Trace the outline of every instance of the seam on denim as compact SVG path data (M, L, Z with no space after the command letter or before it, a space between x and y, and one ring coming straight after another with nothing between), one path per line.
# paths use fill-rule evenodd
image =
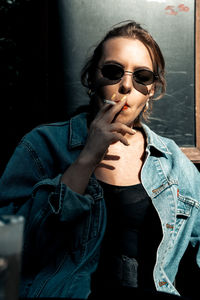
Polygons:
M46 178L46 174L43 167L41 162L36 152L32 147L29 142L28 142L24 140L22 140L20 144L24 145L25 146L32 157L36 165L38 172L39 176L41 179L45 179Z
M180 194L179 195L178 200L179 200L184 203L191 205L191 206L195 206L196 208L200 208L200 203L196 200L195 199L183 196Z
M159 158L157 158L158 161L162 171L164 175L167 182L168 182L168 178L163 167L161 162Z
M162 274L164 278L167 279L168 287L171 290L178 293L179 294L178 292L171 281L169 279L164 270L164 263L166 256L169 250L170 251L172 248L172 244L169 243L164 252L163 251L163 255L162 258L160 262L160 266L158 266L159 272L160 270L161 276ZM170 236L172 237L174 236L173 232L170 232ZM164 240L164 235L163 238L162 243ZM165 237L166 239L166 236Z
M50 215L49 211L48 211L47 207L43 207L41 210L40 209L36 215L35 215L33 220L32 223L27 226L25 230L25 233L30 234L31 232L34 228L36 224L40 224L41 220L43 220L43 218L46 214L46 217ZM24 249L26 250L27 246L26 242L24 245ZM38 222L36 221L40 220L40 222Z
M156 137L159 140L165 149L162 150L164 151L165 153L172 155L172 153L169 150L167 146L157 134ZM154 146L154 147L156 147ZM165 149L167 149L165 150ZM166 151L167 150L167 151Z
M168 148L162 140L158 137L158 138L164 147L167 151L166 151L163 149L166 154L168 154L172 155L172 154L169 150Z
M46 278L44 282L41 283L37 290L35 295L36 297L40 296L41 293L47 283L51 278L57 274L60 268L61 268L65 261L65 259L68 254L69 253L65 253L65 254L62 260L59 264L56 270L52 274L47 277L49 278Z
M103 190L99 183L98 184L97 180L91 177L90 176L89 181L88 188L90 192L89 195L91 195L94 200L95 201L96 201L103 198ZM90 189L90 184L93 187L91 188ZM86 191L87 193L87 190Z
M191 211L191 208L190 210L178 209L177 208L176 217L179 216L190 217L191 213L190 215Z
M60 207L60 199L57 201L59 201L59 205L58 209L55 209L54 205L51 203L51 197L55 195L55 196L59 195L57 193L53 192L51 193L50 194L48 198L48 202L54 214L59 214L61 208Z
M171 291L175 292L176 296L177 294L180 295L178 291L176 289L173 284L169 279L164 270L162 266L162 268L160 267L159 267L161 275L163 275L164 278L162 278L166 280L168 285L167 284L167 289L171 290Z
M96 236L97 241L95 247L91 250L90 257L90 258L96 255L96 252L97 250L100 246L100 240L102 241L106 228L106 223L104 220L104 223L102 225L102 229L99 234L97 240L97 237ZM78 270L79 269L84 265L86 260L89 258L89 253L87 256L86 253L87 247L84 246L83 249L83 254L85 254L80 257L82 257L82 261L81 262L71 273L72 274L69 274L65 277L66 279L74 275Z
M59 213L62 209L62 208L64 200L64 196L66 187L65 184L61 183L60 184L60 191L59 206Z
M155 190L157 191L152 190L154 191L152 196L151 198L153 199L159 195L160 193L169 188L173 185L177 185L177 181L173 180L168 181L166 184L163 184L159 187L156 189Z
M36 127L38 129L44 127L62 127L66 126L69 122L69 120L61 122L50 123L42 124Z
M147 134L145 128L146 130L146 125L142 123L142 125L144 129L148 139L148 143L147 147L150 148L148 147L152 146L157 149L161 152L166 154L170 154L170 155L172 154L169 150L166 144L162 141L161 137L151 130L150 129L151 133L151 139L150 141L149 138L150 136ZM156 141L154 140L158 140L164 147L164 149L160 148L162 147L157 146ZM149 127L147 130L148 133L149 129Z
M73 137L73 123L72 125L73 120L71 118L69 125L69 143L68 145L69 149L72 149L83 145L84 144L79 142L81 141L77 142L74 142Z
M178 224L176 224L176 234L174 234L174 238L173 242L175 243L178 238L180 235L182 227L184 226L187 220L188 219L182 219L184 218L180 219L179 220ZM184 255L183 253L182 257Z

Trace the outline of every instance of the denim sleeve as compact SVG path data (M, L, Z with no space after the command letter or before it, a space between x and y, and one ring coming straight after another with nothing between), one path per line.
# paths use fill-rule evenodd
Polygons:
M91 188L88 189L88 193L84 196L74 192L64 184L60 182L61 174L57 174L54 178L48 178L39 156L37 154L28 144L21 142L16 149L7 166L0 180L0 214L14 214L23 215L29 224L35 222L39 223L46 215L57 215L61 221L69 222L73 220L90 209L96 195L96 191Z
M196 221L194 225L191 239L191 243L193 247L197 247L197 254L196 261L200 269L200 207L197 215L196 220Z

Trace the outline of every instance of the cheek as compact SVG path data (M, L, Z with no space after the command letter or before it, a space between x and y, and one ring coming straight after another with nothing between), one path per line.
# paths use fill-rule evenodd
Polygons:
M133 85L134 87L137 91L145 96L148 95L148 90L147 86L144 85L139 83L134 80L133 81Z
M131 105L132 110L140 112L142 110L146 103L148 99L148 97L146 96L141 95L141 93L137 93L139 92L135 93L135 95L134 95L129 103L130 107Z
M117 91L117 87L114 85L108 85L104 86L100 88L99 88L97 92L99 97L103 99L110 99L112 97L113 93L116 93Z

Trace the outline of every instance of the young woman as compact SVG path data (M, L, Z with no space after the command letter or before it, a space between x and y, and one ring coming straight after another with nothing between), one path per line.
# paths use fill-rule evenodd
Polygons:
M154 100L163 96L165 91L164 59L158 45L148 32L135 22L129 22L111 30L96 48L93 55L84 68L82 74L82 83L89 89L90 101L88 111L75 116L69 121L37 127L24 137L16 149L1 179L0 186L0 214L12 213L26 216L26 220L20 293L20 297L62 297L86 299L90 293L121 287L141 288L179 295L174 283L179 263L191 241L194 247L199 243L200 233L200 175L196 168L185 156L172 140L159 136L142 123L142 118L147 119ZM197 252L197 262L200 262L200 251Z

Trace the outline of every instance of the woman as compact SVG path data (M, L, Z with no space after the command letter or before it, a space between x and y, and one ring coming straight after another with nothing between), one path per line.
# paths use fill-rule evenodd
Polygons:
M198 244L200 233L200 191L198 187L200 183L200 176L193 164L187 159L173 141L157 135L141 122L142 117L147 118L154 99L162 97L165 91L164 60L159 47L149 33L134 21L122 25L111 30L97 47L92 57L83 70L82 75L82 82L88 88L91 99L88 112L80 114L65 122L41 126L35 129L25 136L16 149L1 179L0 188L1 214L10 213L24 215L26 219L20 293L20 297L62 297L86 299L92 290L95 293L103 289L114 289L119 286L124 287L138 287L178 295L174 282L179 263L190 241L194 246ZM200 262L200 251L196 261ZM106 103L107 98L112 104Z

